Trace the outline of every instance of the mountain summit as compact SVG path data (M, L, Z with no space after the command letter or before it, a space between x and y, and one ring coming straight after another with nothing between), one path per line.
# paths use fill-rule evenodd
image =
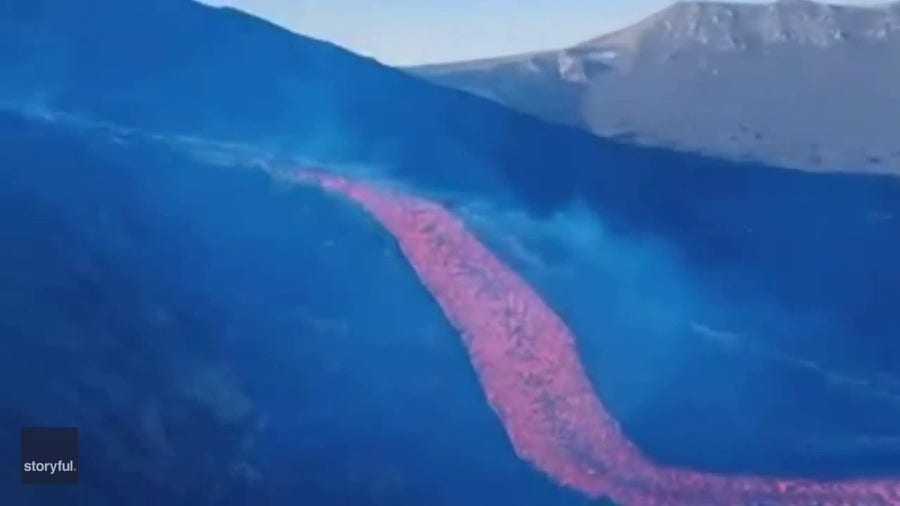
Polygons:
M650 51L670 55L675 51L694 46L703 46L715 49L736 51L756 49L775 44L791 44L799 46L829 47L846 41L863 42L875 42L900 35L900 2L873 8L840 6L819 3L808 0L780 0L766 5L716 2L680 2L626 29L579 44L579 48L606 48L615 47L633 54Z
M837 6L804 0L782 0L767 4L707 2L680 2L624 29L560 50L490 60L413 68L410 72L438 83L461 88L549 120L583 128L604 136L627 136L639 142L769 162L803 169L900 173L900 147L894 132L900 131L900 73L892 71L900 60L900 2L870 7Z

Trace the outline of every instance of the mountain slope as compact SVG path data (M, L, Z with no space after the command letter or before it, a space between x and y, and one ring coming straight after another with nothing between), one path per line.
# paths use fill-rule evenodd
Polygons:
M338 162L379 164L415 174L427 166L434 174L452 174L461 166L492 168L468 171L469 177L503 179L537 173L554 164L572 171L600 166L596 141L567 129L550 126L467 94L444 90L329 44L296 35L234 10L212 8L186 0L146 2L139 0L102 0L75 4L66 0L3 3L0 9L0 103L9 108L65 112L138 130L251 144L274 154L297 154Z
M575 495L541 480L511 453L482 400L454 335L398 255L391 253L392 241L350 207L315 190L280 184L260 170L202 162L175 143L0 112L0 238L0 331L7 351L1 357L0 454L18 455L20 426L78 426L80 431L80 484L76 487L26 487L19 484L19 470L12 466L1 474L0 492L8 504L261 504L498 504L512 496L538 504L565 503Z
M0 309L7 346L3 416L8 425L79 422L103 481L85 481L78 490L12 490L14 503L45 504L54 493L89 503L225 503L416 504L577 504L584 501L539 478L517 459L477 385L459 344L459 336L418 284L395 243L360 212L313 189L293 187L286 176L315 159L318 168L427 198L447 208L529 283L572 329L591 380L630 439L660 463L721 472L825 476L890 474L900 469L900 401L897 298L900 293L900 179L865 175L811 174L619 143L543 122L482 99L426 83L329 45L289 33L243 14L177 1L100 0L88 3L42 0L5 12L1 33L4 112L0 114L0 190L6 263L0 263ZM19 376L46 371L21 391ZM17 442L7 437L4 452L14 454ZM151 470L120 466L137 459Z
M494 60L413 68L410 72L435 82L469 91L549 120L582 128L603 136L624 136L642 142L807 169L900 173L900 121L894 111L900 110L900 73L894 72L900 60L900 2L870 8L826 5L804 0L782 0L768 5L703 2L681 2L626 29L563 50Z

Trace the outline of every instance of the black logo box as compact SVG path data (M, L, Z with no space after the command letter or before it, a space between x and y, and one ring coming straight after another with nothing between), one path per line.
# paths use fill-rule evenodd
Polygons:
M79 475L78 468L78 429L69 427L54 428L38 427L21 428L22 484L77 484Z

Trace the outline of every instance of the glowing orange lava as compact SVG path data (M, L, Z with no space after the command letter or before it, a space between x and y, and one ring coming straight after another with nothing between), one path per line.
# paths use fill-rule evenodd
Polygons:
M657 465L629 441L595 392L580 361L572 332L535 291L466 229L462 222L441 206L423 199L385 190L322 172L302 171L298 179L346 196L359 203L396 238L405 257L455 328L460 332L488 401L501 420L517 454L560 483L594 497L607 496L626 506L900 506L900 480L861 480L827 481L720 475Z

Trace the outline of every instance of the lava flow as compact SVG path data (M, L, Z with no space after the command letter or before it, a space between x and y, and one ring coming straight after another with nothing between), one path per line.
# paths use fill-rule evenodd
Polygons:
M574 336L561 319L526 282L481 244L452 213L430 201L320 172L303 171L298 179L343 195L357 202L393 235L417 275L461 335L489 403L500 418L518 456L526 460L558 482L592 497L607 496L625 506L900 506L900 480L855 480L833 481L718 475L656 464L627 439L594 391L579 359Z

